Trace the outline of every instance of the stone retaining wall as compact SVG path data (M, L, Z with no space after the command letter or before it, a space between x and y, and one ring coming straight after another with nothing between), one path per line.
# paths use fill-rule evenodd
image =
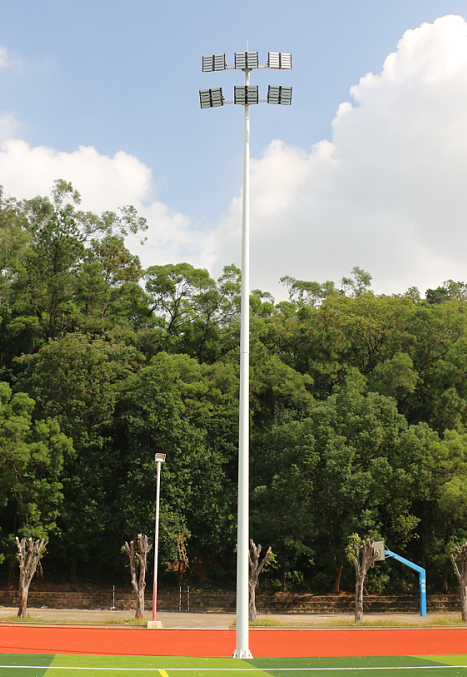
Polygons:
M256 597L258 613L330 614L335 613L351 613L354 608L354 600L352 595L338 596L315 596L311 594L259 593ZM112 605L112 590L88 592L47 592L29 591L28 606L38 608L43 607L77 609L109 609ZM196 590L189 593L189 611L201 613L222 613L235 612L235 592L209 592ZM364 611L371 612L402 613L415 612L419 611L419 596L366 596L364 600ZM429 612L445 612L460 611L460 600L458 595L433 595L427 597L427 608ZM161 591L158 596L158 610L163 611L179 612L179 591ZM115 605L117 609L135 609L135 598L133 593L116 592ZM18 591L0 591L0 606L18 606ZM188 611L188 592L182 591L182 612ZM152 599L149 594L146 599L146 609L152 609Z

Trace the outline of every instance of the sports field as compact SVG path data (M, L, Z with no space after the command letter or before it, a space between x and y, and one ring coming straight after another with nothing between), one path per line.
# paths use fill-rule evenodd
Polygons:
M229 658L159 657L129 656L91 656L7 654L1 656L0 677L96 677L121 677L125 675L136 675L140 677L245 677L268 677L355 677L355 672L361 677L410 677L453 677L467 669L467 656L434 656L377 657L277 658L264 658L249 660L236 660Z
M373 677L429 677L467 676L467 628L386 629L314 630L259 630L250 633L250 645L255 658L251 660L236 660L229 658L235 645L235 631L212 630L163 630L95 629L3 626L0 630L0 677L121 677L128 675L143 677L249 677L330 677Z

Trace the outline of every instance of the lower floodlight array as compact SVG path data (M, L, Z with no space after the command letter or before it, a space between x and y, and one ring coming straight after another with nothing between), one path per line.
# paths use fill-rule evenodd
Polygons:
M222 88L214 88L210 89L200 90L199 94L200 96L200 103L201 109L223 106L224 104L224 98L222 92Z

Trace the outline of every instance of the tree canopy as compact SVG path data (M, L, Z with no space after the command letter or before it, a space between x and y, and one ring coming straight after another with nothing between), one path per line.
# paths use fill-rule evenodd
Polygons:
M131 206L99 215L80 211L80 194L66 181L57 181L50 196L21 202L0 193L0 541L1 574L15 555L15 537L48 538L48 558L55 576L98 580L105 570L125 578L125 561L120 547L142 533L152 534L156 452L166 453L161 496L161 575L170 580L183 570L194 581L233 586L236 525L240 309L241 272L229 264L218 279L186 262L151 266L146 270L125 245L126 234L145 231L146 225ZM446 590L455 582L449 560L453 545L467 540L467 284L449 280L422 296L416 287L391 296L372 293L371 275L357 266L343 280L321 282L282 278L290 298L276 302L268 291L250 291L251 537L273 548L274 560L265 574L266 583L301 586L314 592L352 588L354 574L345 557L348 538L354 533L380 539L428 569L429 586ZM376 574L372 568L366 581L370 589L406 590L410 580Z

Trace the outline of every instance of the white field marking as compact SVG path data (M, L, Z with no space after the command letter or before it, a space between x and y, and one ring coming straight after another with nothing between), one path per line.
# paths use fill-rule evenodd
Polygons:
M264 672L266 673L282 671L358 671L385 670L396 670L443 669L450 668L457 669L462 668L466 669L467 665L427 665L425 666L404 666L384 667L380 666L374 667L307 667L299 668L295 667L289 668L221 668L189 668L175 667L167 668L170 672L177 671L196 672L200 673L209 671L230 672ZM41 669L52 670L56 669L63 670L82 670L111 671L158 672L164 677L169 677L167 673L164 669L147 667L147 668L100 667L84 666L77 667L69 666L44 666L22 665L0 665L0 669Z

